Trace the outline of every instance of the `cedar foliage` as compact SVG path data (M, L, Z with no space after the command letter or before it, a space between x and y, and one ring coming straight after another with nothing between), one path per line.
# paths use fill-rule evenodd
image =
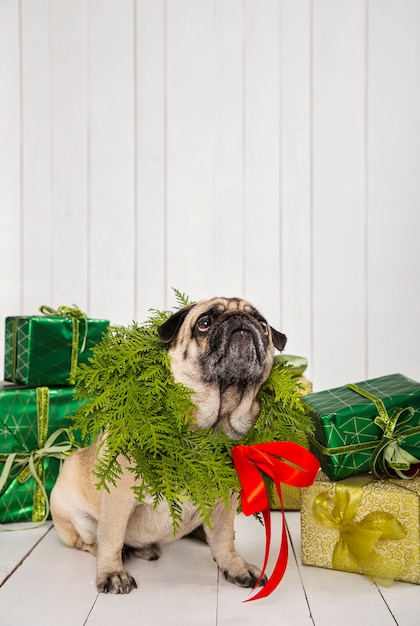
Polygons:
M106 432L106 445L102 445L95 472L99 488L108 489L110 484L116 484L122 471L118 459L121 454L129 461L136 478L143 477L134 488L137 499L142 502L148 494L156 505L163 499L167 500L175 530L181 519L181 502L186 499L196 504L205 523L211 524L211 513L217 500L222 500L227 504L233 491L239 491L240 485L231 457L231 449L238 444L248 445L273 441L292 441L307 446L307 436L312 430L312 422L296 389L296 382L289 368L276 359L270 375L259 391L260 414L255 425L241 441L233 441L221 432L217 433L201 428L192 428L195 405L193 391L173 381L167 349L158 338L157 329L174 311L163 312L154 310L145 324L141 326L135 323L128 327L113 326L94 348L90 363L79 366L77 376L77 397L87 401L76 411L75 428L81 428L86 441ZM175 291L178 308L190 303L184 295Z

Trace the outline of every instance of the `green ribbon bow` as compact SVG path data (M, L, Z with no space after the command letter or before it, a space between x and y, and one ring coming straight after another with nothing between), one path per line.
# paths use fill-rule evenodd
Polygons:
M44 484L44 472L43 459L48 458L55 458L63 461L75 448L75 441L69 429L63 428L58 429L47 438L49 413L49 391L47 387L38 387L37 393L38 441L38 448L29 452L22 452L6 454L0 454L0 462L5 462L0 478L0 493L6 484L13 467L17 466L20 470L17 478L19 482L23 484L32 476L35 481L33 504L32 521L39 522L45 521L49 514L48 496ZM62 441L57 441L60 437Z
M393 561L375 551L375 547L379 541L397 541L403 539L406 535L406 531L398 520L392 514L381 511L374 511L369 513L360 520L356 521L357 513L361 503L362 495L362 488L358 486L341 485L336 483L334 497L330 497L327 492L322 492L314 499L312 511L316 521L339 531L339 537L334 547L332 558L332 568L338 570L363 573L379 583L388 586L401 574L401 562Z
M43 315L69 318L72 320L73 328L71 360L71 367L69 380L70 384L74 384L78 362L78 353L83 352L86 346L88 327L87 315L83 312L74 304L73 307L63 306L59 306L56 310L46 305L40 305L39 310ZM79 348L79 321L82 317L85 321L85 328L84 335L81 347Z
M404 428L411 420L414 414L414 409L410 407L398 409L391 415L389 415L382 400L365 390L353 384L346 385L351 389L374 403L378 411L378 415L373 422L383 430L383 436L381 440L374 450L371 460L372 471L377 479L385 476L392 477L394 472L399 476L404 479L412 478L418 474L418 471L412 476L408 476L402 472L410 470L411 464L419 463L420 460L415 457L403 449L399 443L402 438L412 434L420 432L420 427L414 427L410 429Z

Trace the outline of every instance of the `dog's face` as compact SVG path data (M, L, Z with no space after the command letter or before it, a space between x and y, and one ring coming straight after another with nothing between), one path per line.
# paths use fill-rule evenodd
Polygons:
M171 359L171 367L175 380L183 383L195 391L200 411L197 423L207 427L221 427L225 433L235 439L241 438L253 424L258 414L258 407L255 403L255 397L261 384L267 379L273 363L274 347L282 351L286 342L286 336L273 329L259 312L247 301L237 298L220 298L199 302L178 311L158 329L160 339L169 345L168 351Z

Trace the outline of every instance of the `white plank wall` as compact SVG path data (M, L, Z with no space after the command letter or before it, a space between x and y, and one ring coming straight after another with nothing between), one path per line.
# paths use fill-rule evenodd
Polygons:
M173 286L197 299L217 294L242 295L254 302L289 337L288 352L307 356L316 390L398 371L420 380L419 344L420 284L419 276L420 224L420 5L418 0L0 0L0 316L36 313L40 305L77 304L89 314L123 324L146 318L148 309L174 306Z
M360 380L356 372L365 367L368 338L366 333L365 318L370 296L365 298L366 263L365 252L365 208L364 195L366 168L364 149L365 125L365 58L366 16L365 1L357 0L352 2L321 0L316 5L313 17L312 68L312 242L313 362L314 371L327 365L346 360L346 365L337 365L337 377L342 375L339 370L345 367L350 375Z

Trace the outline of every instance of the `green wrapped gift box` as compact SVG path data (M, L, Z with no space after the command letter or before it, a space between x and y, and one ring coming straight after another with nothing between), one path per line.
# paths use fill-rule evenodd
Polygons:
M371 471L378 477L406 476L412 466L420 462L420 384L400 374L393 374L350 385L314 393L304 396L304 400L311 410L315 426L315 436L311 440L311 450L319 459L323 470L331 480L340 480L347 477Z
M70 387L54 388L50 389L46 387L28 388L2 382L0 386L0 523L27 521L42 521L49 514L48 499L57 478L62 460L74 449L78 447L79 433L68 430L72 427L71 415L83 401L74 399L74 390Z
M77 308L61 307L51 315L7 317L5 327L5 347L4 376L5 380L33 387L40 386L61 386L71 384L78 364L86 363L91 354L92 347L101 340L109 325L108 320L86 318ZM47 313L53 310L47 309Z

